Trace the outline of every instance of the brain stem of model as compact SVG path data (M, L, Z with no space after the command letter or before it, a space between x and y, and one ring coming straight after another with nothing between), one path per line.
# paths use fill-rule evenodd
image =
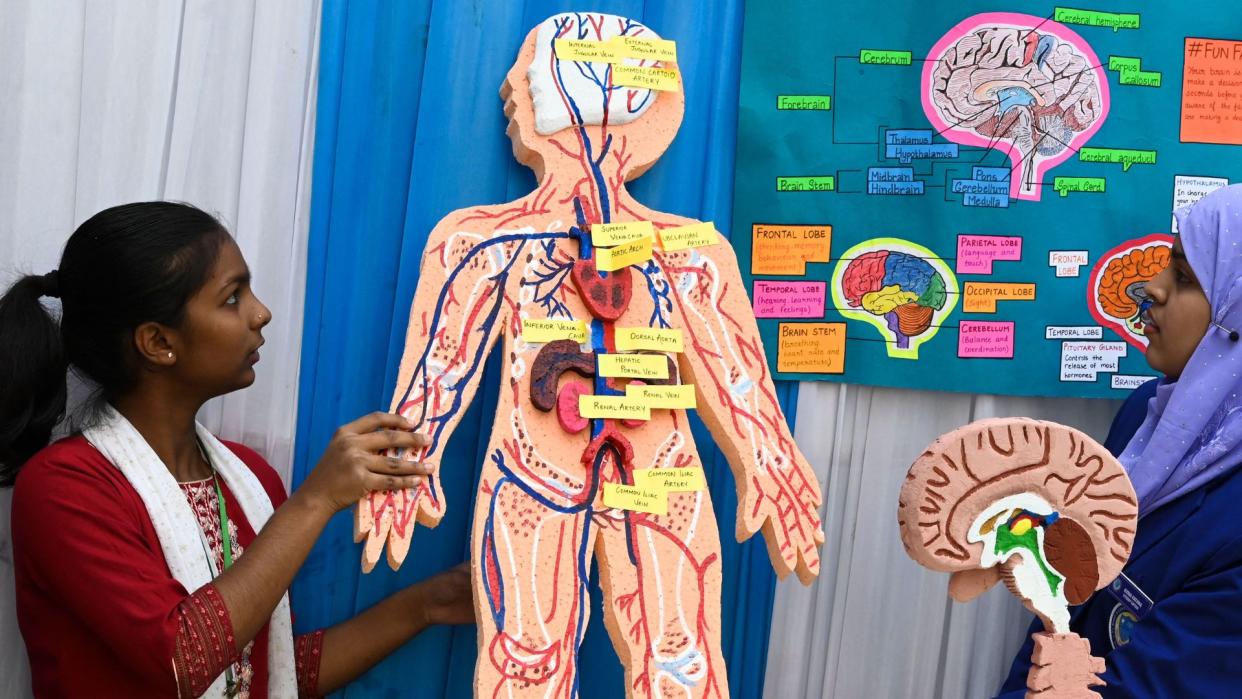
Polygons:
M929 118L951 140L1007 151L1013 166L1011 197L1026 199L1040 199L1042 173L1071 155L1099 128L1108 113L1107 85L1102 68L1087 44L1067 27L1037 17L1008 13L988 13L975 16L957 25L938 43L925 72L925 107Z
M1097 683L1103 662L1091 657L1089 647L1069 629L1069 606L1081 604L1119 575L1128 558L1136 532L1137 498L1121 464L1094 440L1077 430L1053 423L1020 418L982 420L941 436L912 464L899 498L898 519L903 546L915 561L929 568L952 573L948 590L955 600L966 602L1000 581L1044 622L1045 633L1036 635L1036 646L1050 662L1034 667L1027 687L1040 692L1050 683L1068 696Z
M537 172L537 191L511 203L465 208L446 216L430 234L423 258L392 406L431 438L424 459L435 464L479 386L486 357L499 344L501 383L475 504L470 547L480 649L474 687L477 696L574 697L580 692L579 648L588 619L588 578L593 559L599 563L604 599L603 621L625 669L627 691L634 697L728 696L720 634L721 559L717 524L684 404L686 390L729 462L738 491L737 538L762 532L775 570L809 583L819 571L820 485L784 421L734 252L721 236L682 249L664 244L663 232L697 222L645 208L628 193L624 184L649 168L670 144L685 108L680 91L617 86L612 74L621 66L676 72L674 60L627 57L600 61L569 59L562 51L597 51L617 38L657 40L653 30L634 20L593 13L563 13L544 21L529 34L501 90L516 158ZM393 569L407 556L415 523L433 526L446 515L439 479L432 477L415 489L371 494L356 509L356 538L363 543L363 568L368 571L385 552ZM607 224L650 221L658 236L624 264L613 264L626 245L603 240Z

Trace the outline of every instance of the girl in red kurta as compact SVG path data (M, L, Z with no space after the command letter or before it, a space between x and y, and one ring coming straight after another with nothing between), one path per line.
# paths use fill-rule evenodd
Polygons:
M251 385L269 312L250 290L248 270L237 246L214 218L189 205L157 202L114 207L91 217L68 241L57 273L20 279L0 301L0 484L14 486L12 527L19 625L27 645L35 696L287 696L324 694L350 681L430 623L465 623L473 620L468 573L458 568L406 589L349 621L292 639L285 591L329 517L370 490L409 487L427 474L423 464L382 454L416 452L424 443L398 415L373 414L341 428L302 487L287 499L278 476L258 454L240 444L222 443L196 425L194 417L206 399ZM97 405L86 431L45 447L65 408L67 369L70 365L100 388ZM43 295L62 298L62 316L59 325L40 305ZM120 451L114 434L128 435Z

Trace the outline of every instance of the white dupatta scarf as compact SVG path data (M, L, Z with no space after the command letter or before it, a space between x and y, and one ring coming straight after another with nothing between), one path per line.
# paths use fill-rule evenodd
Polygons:
M204 555L204 538L199 524L183 492L167 467L131 423L110 405L105 405L101 423L83 431L85 438L121 471L143 501L158 537L161 548L173 577L192 593L213 579L211 567ZM256 476L238 457L200 424L196 424L197 434L213 465L237 500L254 531L259 532L273 513L271 501ZM281 699L297 696L296 670L289 601L286 592L271 615L268 646L269 696ZM214 698L227 696L223 672L202 696Z

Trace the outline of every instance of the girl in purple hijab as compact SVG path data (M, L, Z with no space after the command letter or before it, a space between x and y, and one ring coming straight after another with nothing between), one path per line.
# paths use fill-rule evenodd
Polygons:
M1145 329L1149 344L1146 358L1152 367L1164 374L1148 407L1147 416L1121 456L1140 499L1141 516L1242 466L1242 345L1237 334L1242 326L1242 184L1219 189L1193 206L1176 212L1180 235L1174 247L1171 266L1146 285L1151 304Z
M1094 656L1104 656L1108 670L1101 677L1108 685L1096 688L1103 697L1242 697L1242 340L1242 184L1216 190L1189 208L1176 213L1180 233L1168 267L1147 284L1147 362L1162 375L1152 393L1150 385L1136 391L1114 423L1109 444L1126 444L1120 456L1140 499L1140 520L1131 556L1120 578L1072 612L1070 629L1089 640ZM1032 646L1029 640L1019 652L1001 693L1007 699L1024 696ZM1146 413L1140 424L1128 418L1146 402Z

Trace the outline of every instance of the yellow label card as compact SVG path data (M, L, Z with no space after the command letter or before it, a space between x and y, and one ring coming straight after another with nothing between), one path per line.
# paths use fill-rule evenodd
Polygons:
M621 60L620 50L624 47L620 44L596 40L554 39L554 52L558 60L615 63Z
M527 318L522 320L522 338L529 343L546 343L563 339L571 339L581 344L586 342L588 338L587 328L584 321L576 320L533 319Z
M620 351L650 350L674 353L680 353L684 351L684 342L681 330L668 328L618 328L615 332L616 347Z
M650 488L645 488L613 483L604 483L603 498L605 507L663 515L667 513L667 492L663 492Z
M621 65L613 65L612 70L612 83L617 86L625 86L660 91L676 91L680 89L677 70Z
M631 58L658 61L676 61L676 45L674 40L634 37L630 36L617 36L608 41L615 45L620 58Z
M665 355L651 354L601 354L597 356L599 376L609 378L664 379L669 379L668 360Z
M650 420L650 410L647 406L636 403L624 396L605 396L583 395L579 397L579 412L582 417L590 419L615 419Z
M694 385L656 386L638 386L630 384L626 388L626 397L636 403L646 405L651 409L697 409L697 399Z
M596 268L601 271L614 271L632 265L648 261L652 258L652 238L644 238L612 248L597 248L596 253Z
M637 469L633 471L633 475L636 487L666 492L694 492L706 490L706 483L704 473L701 467L689 467L685 468L665 468Z
M706 222L671 228L665 228L660 231L661 246L666 251L672 251L714 245L720 240L712 222Z
M601 224L592 224L591 229L592 243L596 246L611 246L620 245L644 239L654 239L654 227L650 221L632 221Z

